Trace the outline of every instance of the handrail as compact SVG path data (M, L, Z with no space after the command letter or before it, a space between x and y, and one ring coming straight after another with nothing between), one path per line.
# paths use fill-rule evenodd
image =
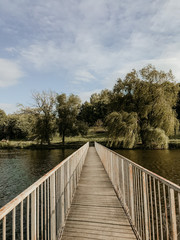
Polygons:
M2 239L5 240L7 237L7 222L8 224L8 230L12 225L11 234L14 240L16 236L20 237L17 239L42 239L48 236L52 239L56 239L57 236L60 236L70 206L80 175L89 146L88 142L55 167L15 198L0 209L0 223L2 223Z
M129 218L129 220L135 232L138 239L149 240L157 240L161 239L178 240L180 236L180 186L177 185L154 173L148 170L126 158L95 142L95 147L111 180L115 190Z

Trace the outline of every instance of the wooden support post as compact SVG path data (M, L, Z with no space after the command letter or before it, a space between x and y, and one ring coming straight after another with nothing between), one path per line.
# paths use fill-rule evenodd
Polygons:
M69 165L69 160L67 163L67 171L66 176L67 190L67 211L70 207L70 178L69 175L70 177L69 170L70 166Z
M126 202L125 190L125 186L124 171L124 161L125 160L121 159L121 166L122 170L121 168L122 183L122 192L123 204L125 208Z
M3 240L6 240L6 215L3 219Z
M21 240L23 240L24 239L23 234L23 200L21 203L21 208L20 212L21 218L21 225L20 223L21 227L21 231L20 229L21 235Z
M51 227L51 240L55 240L56 238L56 220L55 205L55 172L54 174L50 176L50 211Z
M113 175L114 177L113 166L113 155L111 151L110 154L110 178L112 183L114 184Z
M174 191L171 187L170 190L170 206L171 220L172 236L172 240L178 240L177 235L177 231L176 216L175 203L174 192Z
M31 238L32 240L36 240L36 190L34 190L31 195Z
M61 175L60 182L60 197L61 195L60 203L61 209L60 224L60 229L61 227L61 230L64 225L65 221L64 206L64 165L63 165L60 170L60 177Z
M14 208L12 213L13 217L12 215L13 219L13 221L12 226L13 224L12 229L12 239L15 240L16 238L16 208Z
M37 189L37 240L39 240L39 186Z
M146 176L144 172L142 173L143 181L143 187L144 203L144 210L145 226L145 232L146 240L150 239L149 238L149 233L148 218L148 212L147 199L147 195L146 180Z
M133 183L133 177L132 170L132 166L133 165L129 164L129 186L130 198L131 214L131 218L133 226L135 222L134 207L134 198Z

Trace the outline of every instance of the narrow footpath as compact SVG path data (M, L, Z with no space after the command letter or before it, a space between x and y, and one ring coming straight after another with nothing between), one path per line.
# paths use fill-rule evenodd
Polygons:
M90 147L83 167L80 180L78 184L77 188L70 210L63 233L62 240L82 240L93 239L110 240L114 239L127 240L132 240L136 239L136 238L125 213L117 197L112 185L106 172L94 147Z

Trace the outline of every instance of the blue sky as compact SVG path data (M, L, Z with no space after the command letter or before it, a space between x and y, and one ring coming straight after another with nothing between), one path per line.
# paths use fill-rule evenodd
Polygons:
M150 63L154 65L158 68L167 71L171 68L178 82L180 78L180 0L175 0L89 0L0 0L0 108L5 110L8 114L17 110L16 104L21 103L26 106L32 104L32 91L52 90L58 93L77 94L81 97L82 101L87 100L92 93L99 92L105 88L111 89L119 77L123 78L125 74L134 68L138 70Z

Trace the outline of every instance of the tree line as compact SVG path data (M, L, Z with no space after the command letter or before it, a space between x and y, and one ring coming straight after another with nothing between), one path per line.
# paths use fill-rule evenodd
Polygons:
M74 136L79 134L86 135L88 130L88 124L78 119L78 117L81 105L81 101L79 97L75 95L66 96L64 93L59 95L51 91L45 92L44 90L42 93L34 92L32 96L34 103L32 107L27 107L20 105L20 110L13 114L6 115L4 111L0 109L0 139L15 140L35 140L41 144L45 143L49 144L55 134L59 131L59 134L62 138L62 143L65 144L65 136Z
M4 111L0 109L0 139L31 139L36 140L41 143L47 143L49 144L55 133L59 133L64 144L66 136L86 135L89 127L93 126L97 123L101 124L106 128L108 137L108 144L111 146L121 146L125 148L134 148L140 141L145 148L168 148L168 138L173 135L179 130L180 108L180 96L179 85L175 82L174 77L171 71L167 72L159 71L151 64L138 71L134 70L126 75L124 79L118 79L112 90L105 89L98 93L91 94L90 101L87 101L82 104L80 98L76 95L57 94L50 91L41 93L35 92L33 95L34 105L30 107L21 106L17 113L6 115Z

